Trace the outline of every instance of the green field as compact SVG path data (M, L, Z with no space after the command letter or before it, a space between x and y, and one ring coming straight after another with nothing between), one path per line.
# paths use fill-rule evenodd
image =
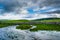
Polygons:
M60 19L54 19L52 20L43 20L40 22L60 22Z
M13 24L0 24L0 28L7 27L7 26L11 26Z
M1 23L14 23L25 22L29 22L29 20L0 20Z
M60 22L60 18L45 18L47 19L42 19L32 20L35 21L46 22Z
M0 19L0 28L1 28L13 25L18 25L16 24L20 25L15 28L18 29L25 30L29 29L31 30L29 31L33 31L44 30L50 30L54 31L52 30L59 31L60 31L60 24L49 24L43 23L39 23L37 22L48 22L46 23L51 22L60 22L60 19L58 18L56 19L50 19L46 20L48 19L40 20L3 20L1 21ZM36 28L30 29L32 27L31 25L36 26ZM36 22L39 24L35 24L35 23L32 22ZM33 24L29 24L30 23L29 22L34 23ZM25 23L26 21L28 24Z
M34 26L38 26L36 28L32 29L30 29L30 31L34 31L43 30L49 30L54 31L52 30L56 31L60 31L60 25L56 24L39 24Z
M32 27L33 26L27 25L26 24L24 25L20 25L15 28L19 29L23 29L21 30L29 29L31 30L29 31L33 31L44 30L51 30L60 31L60 25L56 24L38 24L32 25L35 26L36 26L36 28L30 29Z

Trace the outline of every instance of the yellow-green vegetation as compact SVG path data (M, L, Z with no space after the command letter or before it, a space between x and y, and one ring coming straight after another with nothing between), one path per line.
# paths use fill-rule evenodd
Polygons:
M60 22L60 18L55 18L57 19L49 19L43 20L39 20L37 21L44 22Z
M7 27L7 26L11 26L13 24L0 24L0 28Z
M18 29L26 30L27 29L31 29L29 28L33 27L27 24L23 24L16 27Z
M19 29L26 30L24 29L30 29L31 32L32 31L44 30L51 30L54 31L52 30L59 31L60 31L60 25L56 24L38 24L32 25L37 27L32 29L29 28L33 27L29 25L25 25L27 24L23 25L20 25L15 28Z
M7 23L15 23L24 22L28 22L30 20L2 20L4 21L0 21L0 22Z
M40 22L60 22L60 19L55 19L57 20L44 20Z
M16 27L17 29L22 29L22 30L25 30L25 29L30 29L30 31L38 31L38 30L56 30L56 31L60 31L60 24L58 22L60 22L60 19L58 18L57 19L48 19L48 20L46 20L44 19L44 20L34 20L33 21L31 20L30 22L29 20L2 20L2 21L0 21L0 28L4 27L11 26L11 25L20 25ZM30 29L31 28L33 27L29 25L37 26L36 28ZM51 24L47 24L51 22ZM45 23L46 21L47 23ZM41 23L41 22L43 22ZM38 23L36 24L36 23ZM56 22L56 23L55 22ZM26 24L27 23L27 24ZM53 23L53 24L52 24ZM55 24L54 23L55 23Z
M18 25L20 22L20 24L26 22L30 22L27 20L0 20L0 28L1 28L13 25Z
M34 31L43 30L50 30L54 31L52 30L59 31L60 31L60 25L56 24L35 24L35 26L38 26L36 28L32 29L30 29L30 31Z

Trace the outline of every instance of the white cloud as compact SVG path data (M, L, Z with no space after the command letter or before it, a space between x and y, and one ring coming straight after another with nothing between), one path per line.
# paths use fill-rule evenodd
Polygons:
M8 13L10 14L6 13L4 15L0 15L0 19L6 19L13 20L24 19L31 20L44 18L55 18L53 17L57 18L60 18L60 14L54 13L56 14L31 14L33 15L29 14L16 14ZM28 16L29 18L27 18ZM29 17L29 16L30 16L31 17Z
M28 16L24 14L18 14L8 13L10 14L6 13L2 15L0 15L0 19L6 19L13 20L24 19L25 16Z
M60 17L60 14L55 13L49 14L50 13L46 14L43 14L39 11L42 10L46 10L48 11L45 12L50 12L55 11L60 9L51 9L50 8L54 8L55 6L55 2L56 4L55 0L52 1L54 1L53 4L51 0L46 1L48 0L0 0L0 4L1 2L3 7L4 5L4 7L1 11L0 9L0 14L2 14L2 11L4 11L4 14L3 15L0 15L0 19L12 19L10 20L15 19L15 20L20 19L27 19L31 20L36 19L46 18L53 17ZM28 10L27 12L28 8L33 8L31 9L37 13L32 14L34 13L30 14L29 14ZM58 1L57 3L59 4ZM51 10L49 10L47 9L49 9Z
M60 18L60 14L55 13L53 14L36 14L30 16L32 17L28 19L30 20L38 19L47 18Z

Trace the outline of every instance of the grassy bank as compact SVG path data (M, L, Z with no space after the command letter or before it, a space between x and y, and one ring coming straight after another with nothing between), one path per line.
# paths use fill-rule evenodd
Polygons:
M18 28L16 29L26 30L27 29L31 29L29 30L32 31L44 30L53 30L60 31L60 25L58 24L34 24L36 25L32 24L32 25L37 27L32 29L29 28L33 27L29 24L22 24L21 26L21 24L15 28ZM14 24L8 24L2 23L1 25L0 23L0 28L7 27L7 26L16 25Z
M11 26L16 24L12 24L10 23L11 24L5 23L0 23L0 28Z
M60 31L60 25L56 24L39 24L34 26L38 26L36 28L32 29L30 29L30 31L34 31L43 30L49 30L54 31L52 30L56 31Z
M27 20L0 20L0 28L1 28L13 25L18 25L18 23L27 22L29 21Z
M26 30L27 29L31 29L29 28L33 27L27 24L23 24L16 27L18 29Z
M5 24L0 24L0 28L6 27L11 25Z
M54 31L52 30L59 31L60 31L60 25L56 24L34 24L36 25L32 25L37 27L29 30L32 31L44 30L50 30ZM18 29L22 29L23 30L31 28L31 26L29 25L28 25L24 24L26 25L22 25L15 27Z

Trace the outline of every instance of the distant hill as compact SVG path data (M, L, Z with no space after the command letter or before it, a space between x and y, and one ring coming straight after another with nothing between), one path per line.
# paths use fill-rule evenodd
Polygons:
M49 20L60 19L60 18L43 18L41 19L37 19L33 21L45 20Z
M44 18L42 19L38 19L32 21L36 21L47 22L60 22L60 18Z

